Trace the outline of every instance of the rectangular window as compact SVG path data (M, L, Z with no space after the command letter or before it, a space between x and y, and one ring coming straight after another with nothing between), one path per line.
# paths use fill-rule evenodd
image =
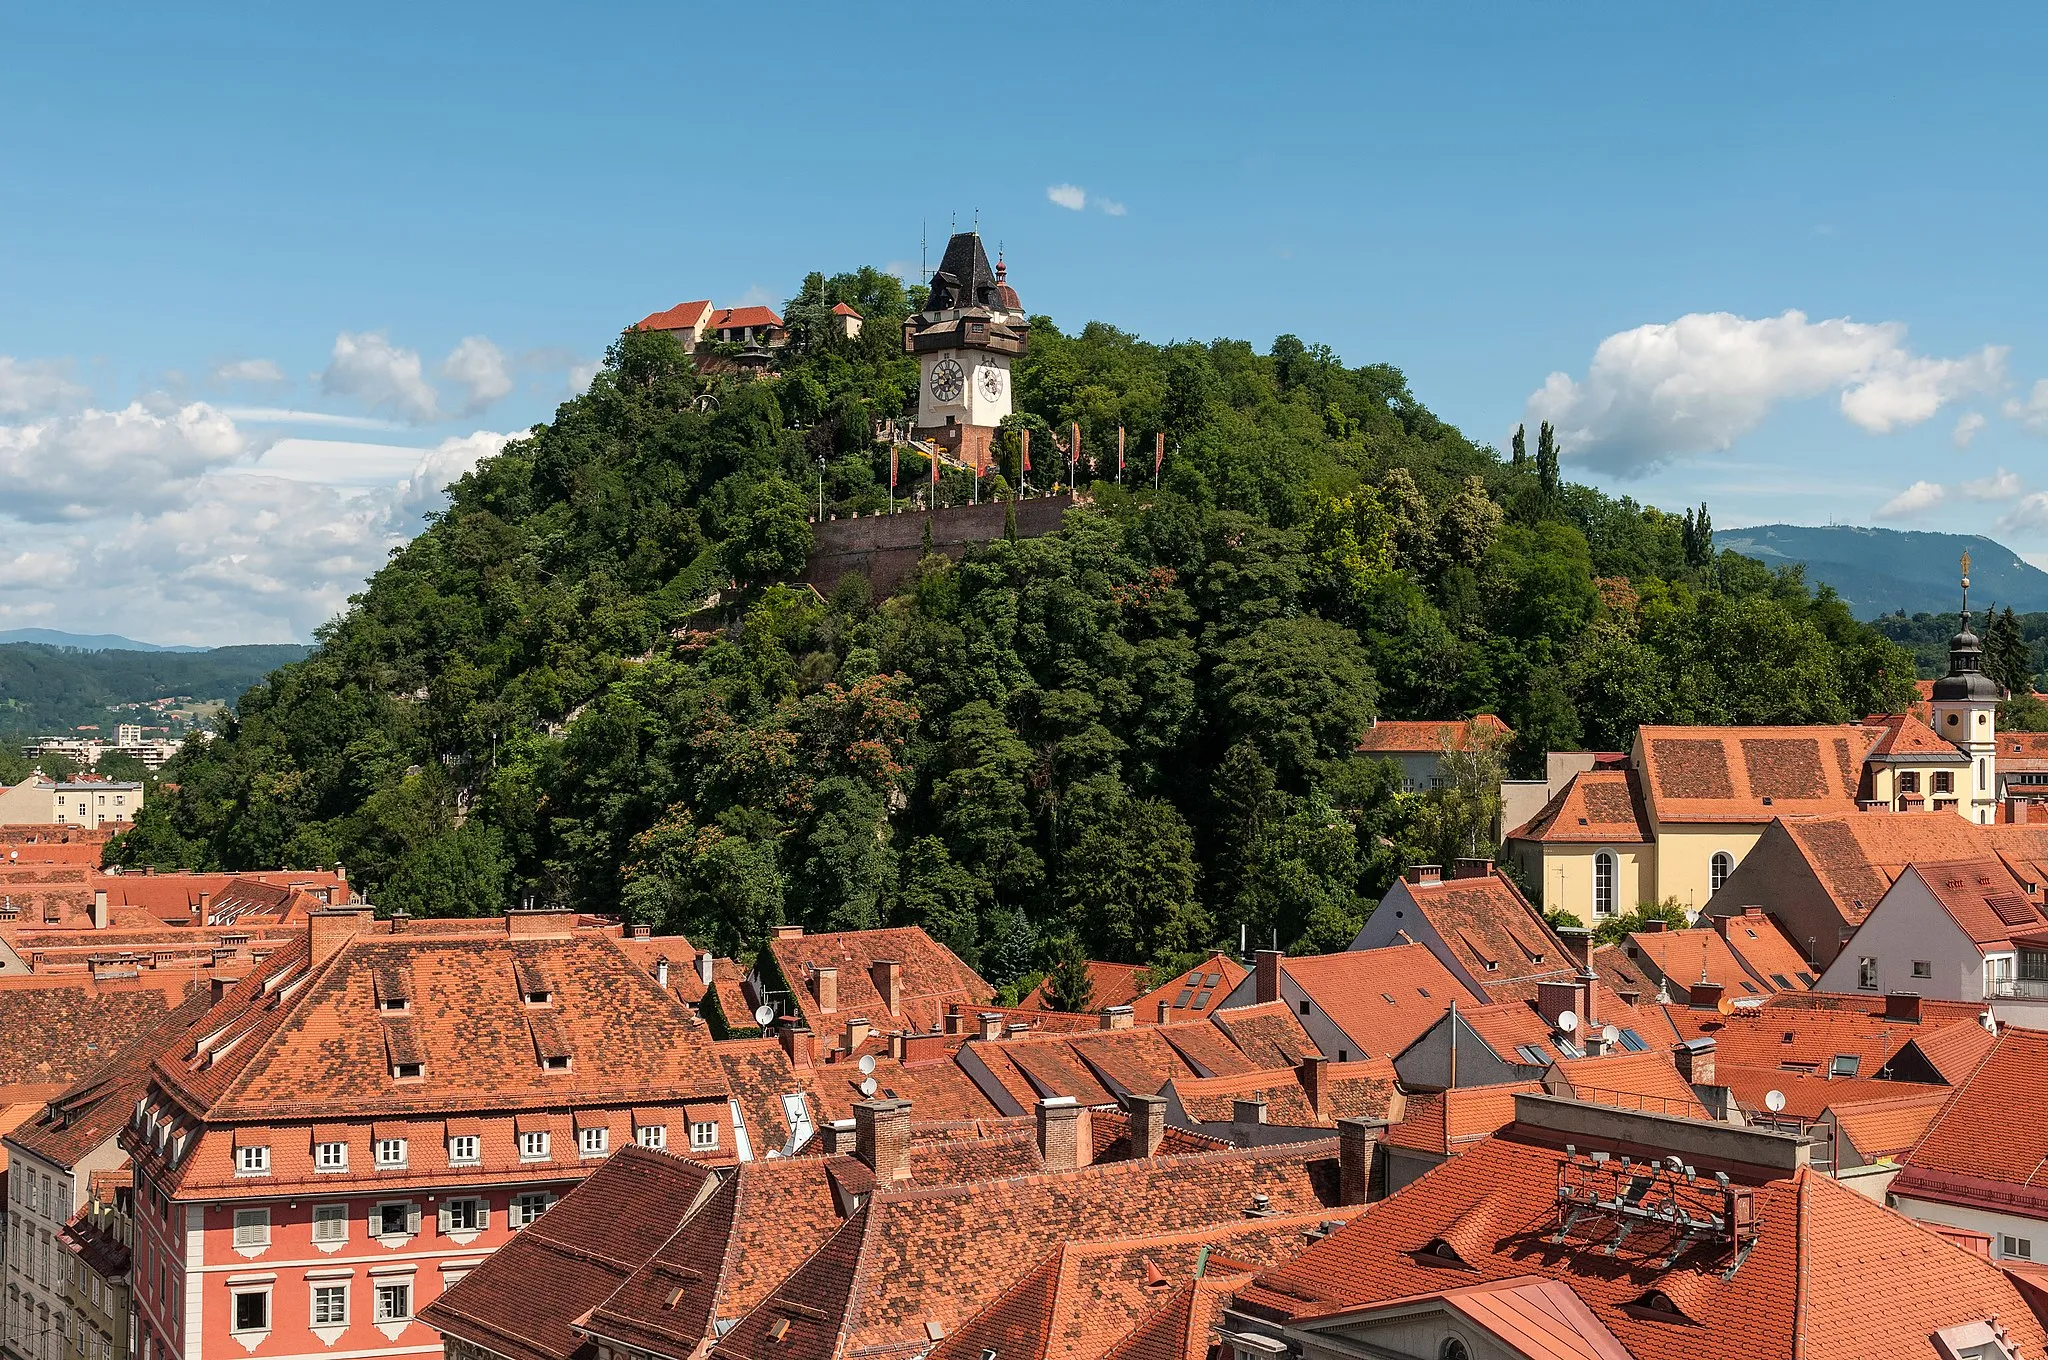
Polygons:
M2010 1235L2001 1235L2001 1256L2012 1259L2031 1260L2031 1239L2017 1237Z
M1858 986L1860 990L1875 991L1878 987L1878 960L1871 957L1860 957L1858 968Z
M237 1149L237 1173L243 1175L262 1175L269 1173L269 1148L265 1146L244 1146Z
M445 1217L446 1230L452 1232L470 1232L479 1231L481 1227L481 1202L474 1198L462 1198L447 1201Z
M713 1122L691 1122L690 1127L690 1145L693 1150L708 1150L718 1148L718 1125Z
M1945 794L1953 792L1953 776L1951 772L1945 771L1938 771L1933 774L1933 789L1935 793Z
M1860 1068L1860 1057L1856 1055L1839 1054L1832 1057L1830 1067L1830 1078L1851 1078L1858 1075Z
M375 1147L375 1157L376 1165L381 1168L401 1168L407 1165L407 1139L377 1139Z
M477 1164L480 1160L480 1138L474 1135L452 1136L448 1141L449 1160L451 1164Z
M608 1130L603 1127L582 1129L579 1133L579 1152L585 1156L602 1156L608 1151Z
M348 1208L343 1204L314 1206L312 1220L312 1241L317 1244L329 1244L345 1242L347 1238Z
M411 1295L409 1283L381 1283L376 1286L376 1321L381 1322L404 1321L411 1317Z
M1914 960L1911 966L1911 975L1915 978L1931 978L1931 962L1923 960Z
M408 1203L386 1203L377 1206L377 1232L380 1237L404 1237L417 1231L414 1206Z
M247 1291L234 1294L234 1328L235 1332L267 1331L269 1326L269 1295L267 1291Z
M268 1208L236 1209L234 1215L234 1246L238 1248L253 1248L268 1247L270 1240L270 1216Z
M347 1286L342 1284L314 1286L312 1293L312 1319L315 1326L342 1326L347 1324Z
M521 1159L526 1161L545 1160L549 1155L550 1135L545 1131L530 1131L519 1134L519 1147Z
M511 1213L511 1227L516 1230L533 1222L547 1210L549 1197L544 1193L525 1193L517 1196L513 1203Z
M651 1126L641 1126L636 1129L636 1138L640 1146L655 1150L666 1149L666 1126L653 1125Z
M325 1172L346 1171L348 1167L348 1145L344 1142L323 1142L316 1145L316 1170Z

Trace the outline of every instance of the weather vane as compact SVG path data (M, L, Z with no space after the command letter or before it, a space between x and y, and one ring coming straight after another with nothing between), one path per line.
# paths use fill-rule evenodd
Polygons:
M1967 594L1970 584L1969 574L1970 568L1970 556L1966 550L1961 556L1960 563L1962 573L1960 582L1963 593L1963 611L1967 614Z

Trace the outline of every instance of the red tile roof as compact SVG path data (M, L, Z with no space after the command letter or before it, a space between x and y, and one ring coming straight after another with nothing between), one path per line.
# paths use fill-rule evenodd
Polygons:
M768 950L804 1020L822 1045L831 1043L852 1017L866 1018L877 1032L905 1028L917 1032L938 1031L950 1003L977 1010L993 999L993 989L953 953L916 926L877 930L779 936L768 941ZM900 964L899 1009L890 1011L874 984L872 970L879 961ZM836 968L837 1006L828 1014L818 1004L814 972L821 967Z
M2048 1219L2048 1124L2039 1115L2048 1098L2048 1032L2014 1029L2001 1034L1989 1055L1963 1083L1910 1156L1891 1190L1896 1194Z
M1948 1087L1919 1088L1905 1094L1830 1102L1825 1113L1831 1114L1842 1135L1848 1139L1866 1163L1882 1159L1903 1160L1919 1143L1955 1093Z
M1576 973L1561 940L1507 879L1493 872L1481 876L1418 884L1402 883L1389 893L1403 892L1477 984L1486 1000L1533 999L1540 980L1565 981Z
M1265 1123L1277 1126L1335 1128L1338 1118L1401 1119L1405 1097L1399 1090L1391 1058L1382 1057L1367 1061L1339 1063L1324 1061L1311 1077L1306 1065L1210 1078L1176 1078L1170 1090L1190 1119L1202 1124L1231 1124L1237 1099L1263 1098L1267 1107ZM1312 1081L1316 1088L1313 1095L1306 1084Z
M1782 816L1855 812L1864 756L1880 735L1871 729L1847 725L1802 727L1640 727L1637 746L1644 795L1656 823L1761 823Z
M1936 903L1983 953L2011 951L2014 934L2038 931L2048 924L2048 915L2002 862L1989 857L1941 862L1919 862L1909 866L1905 873L1918 877Z
M783 324L780 315L765 306L745 306L737 308L720 309L711 320L711 329L720 330L770 326L779 327Z
M1595 769L1578 772L1528 823L1508 833L1508 839L1547 844L1586 843L1613 844L1645 844L1651 840L1647 818L1634 772L1626 769Z
M685 329L702 324L713 310L713 304L707 300L680 303L669 309L651 314L635 325L638 330L664 330Z
M206 997L196 995L168 1014L158 1011L138 1028L126 1030L116 1039L106 1042L90 1072L49 1102L38 1117L13 1129L13 1141L44 1161L67 1169L113 1140L134 1112L135 1105L148 1089L152 1063L160 1057L180 1050L207 1009ZM9 1029L8 1049L33 1036Z
M1361 737L1355 749L1361 752L1380 754L1440 754L1448 747L1454 750L1465 749L1474 729L1500 742L1511 740L1514 732L1494 714L1482 713L1468 720L1414 721L1376 720Z
M1712 1118L1689 1083L1679 1074L1668 1051L1655 1049L1609 1053L1601 1056L1558 1060L1546 1075L1546 1086L1553 1094L1566 1095L1589 1102L1696 1119Z
M1704 927L1656 932L1640 931L1630 934L1618 948L1621 956L1643 970L1652 990L1661 980L1668 979L1670 992L1674 997L1686 996L1692 983L1704 981L1721 984L1728 999L1759 996L1778 990L1769 980L1760 980L1749 971L1719 931Z
M1735 954L1753 974L1767 981L1777 990L1793 990L1811 988L1817 980L1817 971L1774 919L1757 908L1745 908L1741 914L1713 918L1713 928L1719 930Z
M1545 1090L1540 1082L1532 1080L1488 1086L1454 1088L1439 1092L1414 1094L1407 1098L1404 1117L1386 1132L1384 1141L1392 1146L1448 1157L1514 1123L1514 1097L1519 1094L1536 1094Z
M161 987L64 980L53 985L40 980L12 979L0 988L0 1067L0 1091L14 1087L66 1087L109 1063L135 1036L152 1032L183 999L182 984L173 998Z
M1425 945L1409 944L1284 959L1280 968L1309 999L1312 1006L1353 1041L1355 1058L1398 1055L1442 1016L1451 1000L1465 996L1465 988Z
M1138 999L1151 970L1143 965L1131 965L1089 960L1086 966L1093 989L1091 1010L1097 1012L1107 1007L1133 1004ZM1016 1009L1029 1012L1050 1010L1050 978L1042 982L1020 1001ZM1155 1021L1155 1017L1137 1017L1142 1022Z
M1932 1331L1996 1315L2022 1353L2048 1347L2048 1335L2000 1270L1824 1175L1805 1170L1753 1190L1760 1232L1754 1248L1736 1257L1719 1239L1674 1242L1669 1232L1638 1230L1608 1255L1613 1226L1598 1216L1577 1219L1560 1246L1547 1240L1556 1232L1560 1151L1521 1134L1520 1127L1475 1146L1372 1207L1337 1233L1240 1291L1238 1307L1277 1319L1339 1315L1401 1300L1436 1298L1480 1284L1540 1278L1565 1284L1635 1360L1689 1360L1700 1355L1873 1360L1927 1356Z
M1817 817L1788 818L1772 831L1787 837L1848 925L1859 925L1910 863L1962 860L1996 856L2022 881L2048 882L2048 824L1979 826L1947 813L1904 813L1876 811Z
M1221 1007L1231 992L1249 973L1245 967L1225 954L1215 953L1208 959L1135 1000L1132 1004L1138 1024L1169 1023L1201 1019ZM1163 1021L1159 1009L1163 1002L1168 1010Z
M1301 1026L1293 1010L1284 1002L1275 1001L1220 1010L1212 1016L1212 1023L1226 1035L1244 1056L1244 1066L1234 1069L1240 1071L1294 1066L1304 1057L1321 1051ZM1214 1075L1226 1075L1224 1070L1215 1068ZM1167 1037L1178 1040L1179 1034Z
M1920 764L1932 762L1967 764L1970 758L1956 746L1941 737L1919 718L1912 715L1876 715L1865 720L1863 725L1877 730L1880 735L1865 759Z

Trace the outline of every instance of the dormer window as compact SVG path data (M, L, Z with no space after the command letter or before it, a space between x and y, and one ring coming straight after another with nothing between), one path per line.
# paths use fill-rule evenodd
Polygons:
M402 1168L407 1165L407 1140L400 1138L378 1138L375 1144L375 1161L379 1169Z
M394 1080L402 1081L419 1080L423 1079L423 1064L416 1062L399 1062L393 1064L392 1073Z
M393 964L379 963L373 967L373 987L376 1009L381 1014L404 1014L410 1012L410 991L404 971Z
M518 986L523 1003L531 1007L545 1007L553 1004L553 988L548 978L538 963L525 959L515 961L515 970Z
M567 1071L570 1067L570 1058L566 1055L547 1055L543 1060L543 1066L545 1070L556 1071Z
M237 1147L237 1173L241 1175L267 1175L270 1169L269 1146L244 1146Z

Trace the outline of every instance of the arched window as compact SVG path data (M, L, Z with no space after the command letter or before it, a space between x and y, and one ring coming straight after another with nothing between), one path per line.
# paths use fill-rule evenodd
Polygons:
M1439 1352L1439 1360L1471 1360L1470 1352L1461 1338L1451 1337L1445 1340Z
M1731 874L1734 866L1732 855L1725 851L1720 851L1713 854L1710 861L1710 892L1718 892Z
M1605 917L1614 915L1616 900L1616 859L1612 852L1603 850L1597 853L1594 860L1593 908L1596 916Z

